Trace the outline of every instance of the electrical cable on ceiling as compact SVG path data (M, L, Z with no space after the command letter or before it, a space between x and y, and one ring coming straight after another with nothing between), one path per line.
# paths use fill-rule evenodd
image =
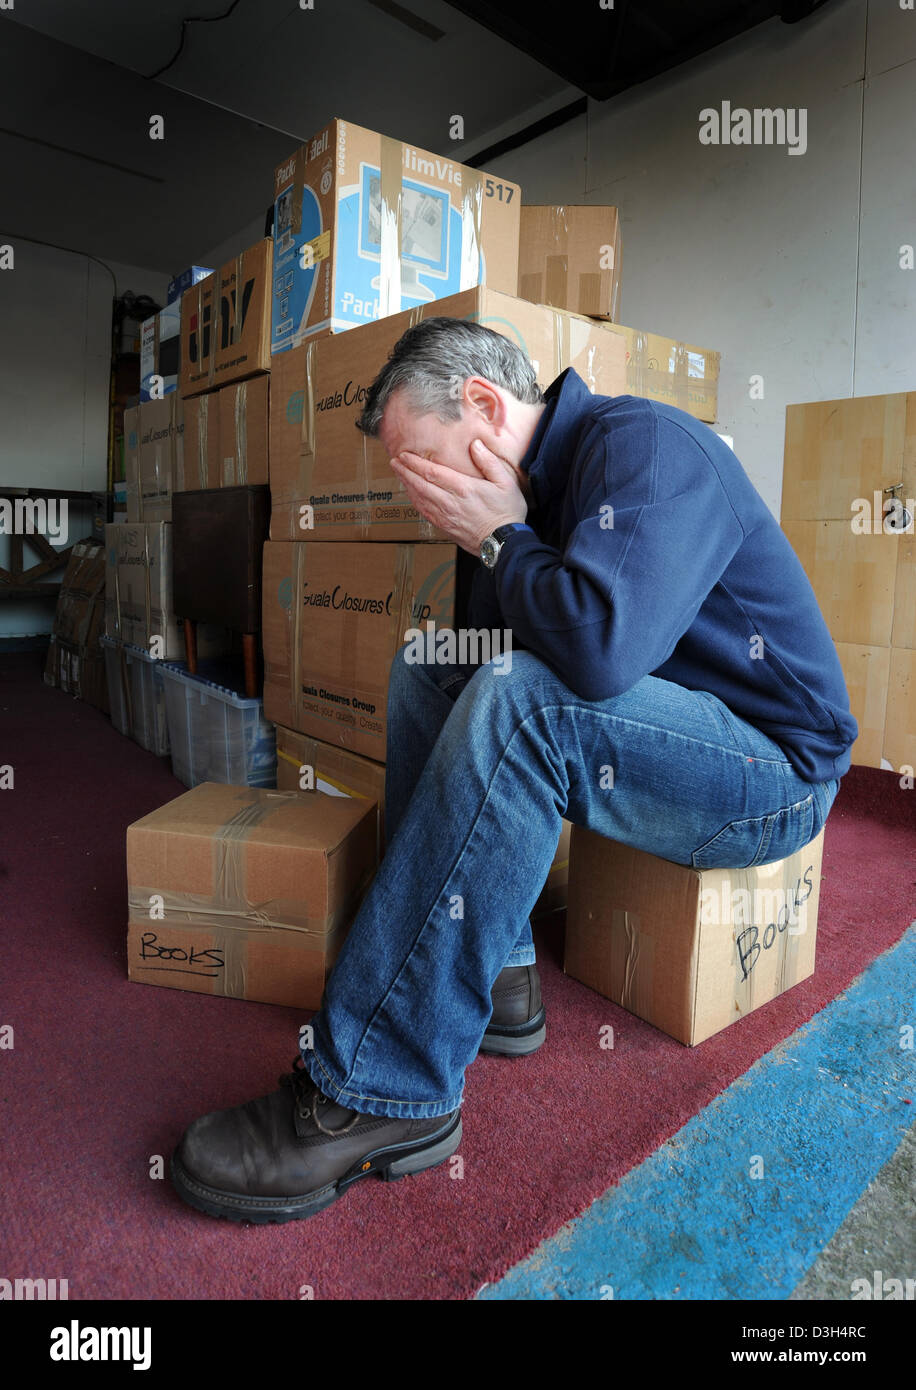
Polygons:
M71 254L83 257L100 265L108 272L112 279L114 290L114 298L117 299L118 293L117 279L113 270L107 263L97 256L70 247L48 242L44 240L19 233L8 232L4 234L13 242L22 241Z
M192 23L207 22L218 22L230 17L241 0L233 0L227 10L220 15L200 16L190 16L181 21L181 34L179 44L172 58L159 69L152 74L148 75L147 80L152 80L160 76L175 64L183 51L186 36L187 26Z

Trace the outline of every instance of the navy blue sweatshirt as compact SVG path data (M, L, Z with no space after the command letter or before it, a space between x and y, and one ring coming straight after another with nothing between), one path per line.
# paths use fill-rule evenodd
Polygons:
M837 653L807 576L786 537L730 448L707 426L681 410L633 396L594 396L570 367L545 392L546 405L521 466L529 476L532 496L525 528L508 536L493 572L477 565L467 613L471 628L511 628L513 645L537 654L571 690L587 701L603 701L626 691L647 674L714 695L780 746L802 779L815 783L841 777L850 767L850 747L858 733Z

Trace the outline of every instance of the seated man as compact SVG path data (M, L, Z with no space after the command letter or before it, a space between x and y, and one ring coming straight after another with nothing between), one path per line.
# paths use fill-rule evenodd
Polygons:
M464 1071L481 1048L523 1055L542 1044L545 1030L528 916L548 875L563 818L671 861L700 868L759 866L790 855L820 833L857 737L839 660L808 580L787 539L730 449L710 428L677 409L630 396L593 396L573 369L564 370L542 397L526 355L508 339L476 323L431 317L404 333L368 393L359 428L381 439L416 508L477 560L467 619L474 628L511 631L511 656L459 667L394 660L389 691L386 797L387 851L329 978L310 1041L273 1094L199 1119L185 1133L171 1167L181 1197L210 1214L261 1222L305 1217L335 1201L352 1181L376 1172L390 1180L439 1164L460 1146Z

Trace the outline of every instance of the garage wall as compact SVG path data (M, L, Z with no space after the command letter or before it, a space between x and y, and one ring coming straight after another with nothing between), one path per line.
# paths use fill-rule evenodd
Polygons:
M621 322L722 351L719 428L734 437L736 453L775 516L779 514L786 404L916 389L916 272L900 269L899 247L916 241L916 180L912 176L908 136L916 127L916 12L902 10L895 0L833 0L823 10L797 26L770 21L704 57L602 105L590 102L588 115L499 158L493 167L522 185L526 202L586 202L618 204L624 237ZM807 151L791 156L785 147L701 145L698 138L700 111L727 100L735 107L807 108ZM750 398L751 376L763 377L763 400Z

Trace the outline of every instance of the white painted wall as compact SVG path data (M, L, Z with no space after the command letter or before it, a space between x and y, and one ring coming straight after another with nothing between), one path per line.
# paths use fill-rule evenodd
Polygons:
M14 246L14 268L0 275L0 484L82 490L104 490L107 477L108 405L112 300L127 289L165 301L168 276L110 262L111 274L101 264L88 257L8 237L0 231L0 243ZM50 600L26 601L0 600L0 636L49 632L54 618ZM89 508L70 507L68 541L61 540L58 549L88 533L91 523ZM9 561L9 536L0 535L0 567ZM26 538L25 560L38 561ZM59 571L47 579L57 583Z
M492 168L521 184L526 203L607 202L620 207L623 237L622 322L722 352L718 427L734 437L736 454L774 514L779 515L786 406L791 403L916 389L916 272L899 268L899 246L916 242L916 180L909 148L916 125L916 12L902 10L896 0L835 0L797 26L773 20L696 60L603 104L590 103L588 115L499 158ZM794 156L775 146L703 146L698 140L699 112L727 100L735 107L807 108L808 152ZM764 399L751 400L748 382L755 373L763 376Z

